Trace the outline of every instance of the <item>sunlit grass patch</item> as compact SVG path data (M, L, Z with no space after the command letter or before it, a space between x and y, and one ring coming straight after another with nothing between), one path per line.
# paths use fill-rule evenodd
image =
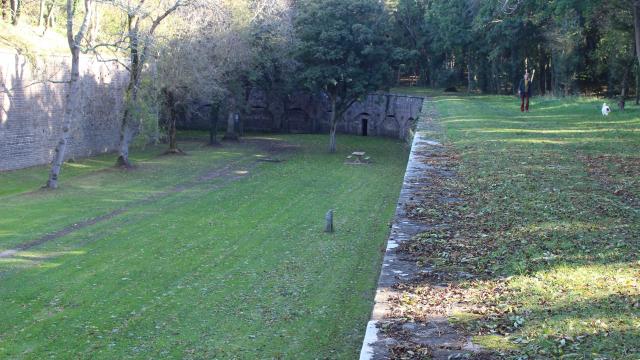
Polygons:
M41 168L12 172L13 183L0 208L0 252L56 232L59 236L0 260L0 358L194 358L301 359L357 357L373 302L383 246L403 178L407 155L402 142L385 138L338 136L338 154L327 154L325 135L283 135L246 137L244 143L228 143L216 148L205 146L206 134L192 133L184 147L187 156L160 156L162 149L153 147L134 155L137 167L129 172L112 168L113 155L105 156L106 166L92 170L77 168L80 173L66 177L57 191L37 191L37 183L20 184L18 179L47 175ZM277 163L259 162L257 155L275 156L254 141L270 141L290 145L294 150L277 155L285 161ZM343 164L347 155L356 150L366 151L376 162L358 167ZM336 233L323 233L325 212L334 208ZM77 163L93 164L97 159L84 159ZM112 214L95 223L85 221Z
M12 25L7 22L2 22L0 25L0 48L4 51L20 51L22 54L32 52L36 54L42 54L69 55L69 48L65 37L57 32L51 30L44 34L42 28L22 23L17 26Z
M560 356L564 354L574 354L579 357L599 355L608 358L622 358L637 353L639 343L637 333L640 328L640 266L637 262L616 264L581 266L558 266L529 275L514 276L507 279L473 281L460 288L467 289L465 299L472 304L471 310L452 312L449 319L452 323L467 330L473 335L474 343L502 354L527 354L531 356Z
M461 158L457 167L460 192L466 203L455 209L465 221L456 225L442 241L427 243L428 254L421 258L438 269L462 269L475 275L474 279L454 283L455 288L464 293L460 308L450 315L453 322L473 336L476 342L504 357L537 359L566 358L636 359L640 351L640 193L640 107L631 104L624 112L616 110L606 119L599 112L602 100L590 98L558 99L534 96L530 114L521 114L516 98L504 96L469 96L426 92L435 99L434 104L447 139ZM423 235L416 244L425 244Z
M50 166L46 165L42 165L14 171L10 171L0 172L0 198L6 196L37 190L45 184ZM111 153L65 162L61 171L60 177L63 187L66 180L79 176L89 174L98 170L104 170L114 167L116 156ZM148 146L143 150L132 152L132 160L138 163L143 164L149 162L164 150L164 145Z
M473 338L473 342L478 345L486 349L496 350L501 351L509 351L517 349L516 345L508 339L504 337L496 335L479 335L474 337Z
M457 310L459 311L454 311L450 313L449 321L454 324L463 324L468 323L472 321L481 319L482 317L481 315L469 312L463 311L461 311Z

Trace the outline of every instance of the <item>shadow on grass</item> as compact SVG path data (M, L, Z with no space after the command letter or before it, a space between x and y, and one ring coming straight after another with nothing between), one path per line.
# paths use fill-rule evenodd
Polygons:
M617 358L630 358L640 352L640 332L637 321L640 310L638 310L638 298L628 294L611 294L606 297L577 300L552 306L538 305L521 307L516 314L505 313L500 315L480 316L473 314L467 315L465 320L457 321L456 324L475 334L474 340L488 349L498 352L511 353L517 348L517 353L538 356L591 358L616 354ZM465 318L464 314L458 314L459 318Z
M434 100L447 136L460 162L431 165L454 170L460 175L452 181L430 181L429 193L445 193L463 200L461 204L453 206L430 194L415 208L424 211L424 224L442 227L417 236L403 248L405 255L428 268L429 276L402 285L407 295L402 305L409 309L407 317L429 318L420 314L428 311L457 312L452 318L481 345L496 352L497 359L525 354L529 358L631 358L640 351L640 211L628 197L638 198L640 194L634 164L640 149L640 133L636 125L638 108L603 119L597 110L598 101L543 99L531 114L521 115L510 98L480 96L448 99L445 95ZM424 174L429 180L434 174Z

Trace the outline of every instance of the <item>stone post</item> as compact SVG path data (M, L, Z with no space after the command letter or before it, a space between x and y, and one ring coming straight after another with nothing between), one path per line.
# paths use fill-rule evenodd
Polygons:
M329 210L326 214L325 217L326 223L324 232L331 233L334 231L333 220L333 210Z

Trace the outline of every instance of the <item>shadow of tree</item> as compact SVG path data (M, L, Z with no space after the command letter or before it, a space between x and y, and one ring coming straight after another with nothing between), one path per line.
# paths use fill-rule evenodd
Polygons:
M493 314L456 322L456 325L462 327L467 331L476 335L476 342L493 346L492 350L509 353L509 343L519 346L517 353L535 357L546 356L555 358L563 356L575 356L579 358L592 358L609 354L617 354L622 357L637 355L640 351L640 331L637 322L640 311L637 297L630 294L612 294L602 298L577 300L552 306L538 305L519 308L517 313ZM492 342L491 340L494 335L504 336L507 340ZM546 331L552 327L554 331Z
M68 75L68 59L60 56L50 56L41 60L44 65L45 76L40 76L27 59L19 55L0 52L0 132L0 171L21 168L48 163L52 158L54 149L61 132L60 128L64 111L65 80ZM83 60L81 77L82 99L82 121L73 125L70 147L67 158L80 157L110 151L117 146L119 127L119 114L123 108L122 88L125 77L115 64L100 64L87 58Z
M579 358L630 358L639 352L640 280L640 215L639 210L595 178L580 158L582 154L609 154L604 159L623 159L624 165L607 165L608 177L625 180L635 173L629 162L638 143L637 124L627 122L630 112L618 123L608 122L582 123L590 118L579 113L561 114L552 109L536 118L512 116L503 108L496 112L485 103L468 101L470 108L460 105L468 115L447 117L449 135L455 140L456 148L449 147L444 154L435 154L424 161L428 166L420 183L423 188L405 208L410 218L430 228L399 247L402 258L416 264L422 272L407 280L400 280L396 286L402 292L394 301L397 319L427 323L434 315L449 316L461 332L474 337L474 342L494 352L495 358L557 358L564 356Z

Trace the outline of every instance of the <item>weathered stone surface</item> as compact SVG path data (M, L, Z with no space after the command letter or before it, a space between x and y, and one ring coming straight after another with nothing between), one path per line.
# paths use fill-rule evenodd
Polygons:
M50 82L36 83L37 77L27 58L13 53L0 51L0 171L17 169L49 163L53 156L55 145L60 138L64 108L65 84ZM125 69L116 63L100 63L89 57L82 57L81 64L82 109L85 120L74 124L66 158L82 157L115 150L118 144L120 116L124 108L123 95L128 75ZM284 98L270 96L260 89L253 89L249 96L249 110L242 118L236 132L251 131L304 133L328 133L330 109L327 99L303 91ZM423 102L423 98L389 94L372 94L362 101L355 103L346 113L337 130L342 133L375 136L386 136L405 139L418 118ZM211 120L201 114L206 102L191 104L180 115L177 126L182 129L194 129L209 130ZM66 56L46 56L39 65L47 73L41 77L60 82L68 77L70 61ZM225 113L221 112L218 124L225 129Z
M11 170L49 163L52 158L56 144L60 139L62 120L64 109L65 83L38 82L32 66L25 57L13 53L0 51L0 170ZM113 150L117 147L119 132L119 117L123 109L123 93L128 75L124 68L115 63L101 63L84 56L81 61L81 75L82 111L86 121L74 124L67 154L67 158L81 157ZM68 77L71 59L61 56L49 56L39 62L39 67L45 71L44 78L57 81L65 81Z
M405 205L416 201L429 186L429 178L433 172L433 167L423 160L443 151L442 143L428 139L435 129L428 127L433 119L422 118L417 126L401 192L399 198L379 278L372 315L367 327L360 356L361 360L390 359L396 345L403 342L421 349L426 348L429 352L428 358L442 360L470 356L480 358L484 355L479 347L473 345L468 337L459 333L450 325L446 316L434 314L415 322L408 322L403 318L397 316L397 304L394 300L403 296L397 285L401 283L409 284L419 279L421 274L429 273L433 268L420 266L397 250L400 245L412 239L416 235L432 228L417 220L412 220L407 212Z
M249 111L243 116L242 123L246 131L305 133L312 133L329 132L330 106L327 100L321 96L314 96L307 92L297 92L283 99L270 99L264 91L256 88L250 92L248 103ZM353 104L344 115L337 130L342 133L361 135L394 137L402 139L407 138L409 129L413 127L417 121L423 104L423 98L392 94L371 94L364 100ZM186 129L208 129L208 121L204 120L199 121L191 116L187 116L179 121L179 127Z
M328 233L332 233L334 231L333 218L333 210L330 210L326 213L325 218L325 222L326 222L324 231Z

